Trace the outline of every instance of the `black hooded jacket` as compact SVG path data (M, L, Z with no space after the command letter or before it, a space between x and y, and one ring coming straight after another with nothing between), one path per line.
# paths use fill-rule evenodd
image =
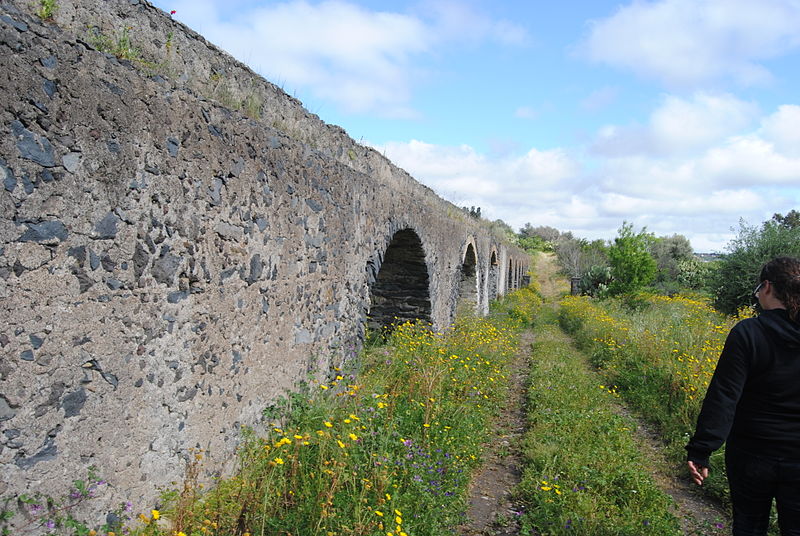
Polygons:
M733 446L746 452L767 457L800 461L800 325L790 320L786 311L782 309L766 310L756 318L747 319L735 325L728 336L699 414L696 431L687 446L688 460L707 467L709 455L726 441Z

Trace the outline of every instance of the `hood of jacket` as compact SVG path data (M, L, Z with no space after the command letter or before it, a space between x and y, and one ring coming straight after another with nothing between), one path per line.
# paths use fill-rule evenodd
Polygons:
M783 309L770 309L762 312L758 318L764 327L791 348L800 348L800 325L790 320L787 311Z

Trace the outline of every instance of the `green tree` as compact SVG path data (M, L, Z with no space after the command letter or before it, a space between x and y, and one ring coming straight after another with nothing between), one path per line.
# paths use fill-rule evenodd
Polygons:
M527 252L530 253L540 251L552 251L552 244L546 242L537 236L524 236L518 235L518 245Z
M789 256L800 257L800 226L792 227L773 219L765 222L759 227L747 225L744 221L740 221L738 235L727 246L728 253L724 254L711 278L712 292L716 308L727 314L733 314L740 308L753 303L752 292L764 263L778 256Z
M487 222L488 227L498 236L513 244L517 244L517 236L512 227L501 219L497 219L493 221Z
M686 261L693 258L694 254L691 244L685 236L676 234L671 236L658 237L653 242L651 248L651 253L656 260L658 272L657 279L663 281L676 280L678 276L679 272L678 264L682 261Z
M800 228L800 213L796 210L790 210L785 216L779 213L773 214L772 220L781 225L787 228L791 229Z
M633 225L624 221L613 244L608 248L608 256L611 267L613 279L609 286L609 294L614 295L632 292L640 289L648 285L654 280L657 270L657 264L650 252L654 237L643 228L639 233L634 232Z

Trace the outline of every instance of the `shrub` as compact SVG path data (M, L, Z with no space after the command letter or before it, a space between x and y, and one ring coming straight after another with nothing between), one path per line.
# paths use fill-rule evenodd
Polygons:
M605 296L608 292L608 287L612 280L612 275L611 268L607 266L597 265L593 265L582 275L579 287L580 294L589 295L595 297L600 297Z
M614 243L608 248L608 255L612 270L613 280L609 286L609 292L613 295L636 291L650 284L656 275L657 268L656 261L649 252L654 237L643 229L639 233L635 233L632 224L624 222L618 231L619 235L614 239Z
M800 227L786 226L775 220L769 220L760 227L750 226L743 221L740 222L738 234L728 245L728 253L724 255L711 279L715 308L727 314L735 314L740 308L753 302L752 291L756 284L762 265L776 256L789 256L800 257Z

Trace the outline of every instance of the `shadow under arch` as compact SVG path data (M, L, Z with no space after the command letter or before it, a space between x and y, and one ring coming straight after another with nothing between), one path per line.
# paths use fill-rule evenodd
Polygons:
M478 304L477 258L473 243L468 243L461 266L459 290L456 313L460 315L461 313L476 312Z
M374 333L380 333L394 324L409 321L420 321L431 324L431 304L429 284L430 280L421 239L413 229L407 228L396 232L393 236L384 254L379 266L375 266L375 261L370 261L367 265L367 270L370 275L374 275L374 280L370 286L370 304L367 316L367 328Z

